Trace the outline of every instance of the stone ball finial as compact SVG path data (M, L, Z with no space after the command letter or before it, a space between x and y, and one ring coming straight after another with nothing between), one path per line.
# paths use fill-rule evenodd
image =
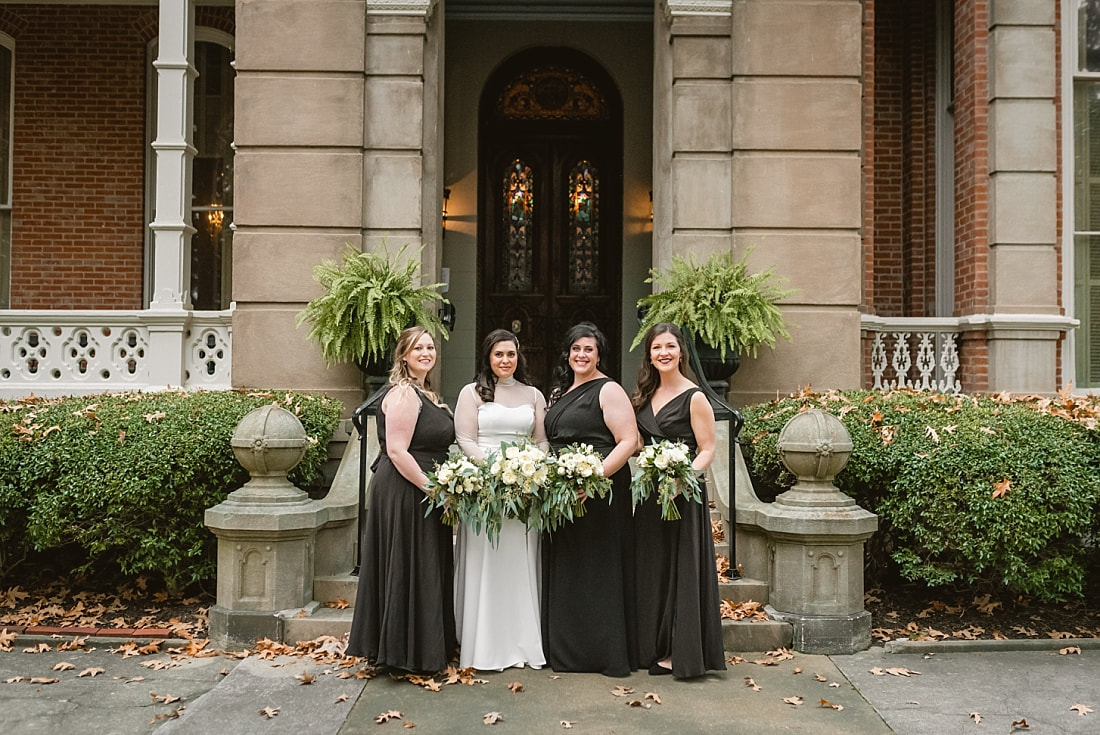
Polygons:
M253 477L276 476L283 477L299 463L305 454L307 441L306 433L300 421L293 413L275 404L269 404L249 412L239 423L231 440L232 449L238 461Z
M781 430L777 443L777 450L783 463L791 473L795 475L803 489L809 489L815 486L826 486L833 491L832 481L847 463L853 450L853 444L847 430L839 419L832 414L818 409L811 409L794 416Z

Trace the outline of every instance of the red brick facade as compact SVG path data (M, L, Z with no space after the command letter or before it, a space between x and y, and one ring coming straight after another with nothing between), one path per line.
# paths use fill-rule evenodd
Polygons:
M156 36L157 10L138 6L9 5L0 9L0 30L15 40L15 72L13 137L11 307L19 309L143 309L147 81L148 43ZM201 8L196 22L233 32L232 8Z

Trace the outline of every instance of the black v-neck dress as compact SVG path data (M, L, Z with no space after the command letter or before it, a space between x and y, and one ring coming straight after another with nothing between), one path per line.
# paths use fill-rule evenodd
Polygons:
M725 665L714 549L706 487L701 480L702 503L693 503L680 496L674 501L682 519L675 521L662 521L660 505L655 494L637 508L634 515L635 557L637 568L637 607L640 664L646 668L671 654L673 675L678 678L698 677L710 670L725 670ZM663 439L683 441L695 455L697 443L691 427L690 408L691 396L700 389L692 387L665 404L655 416L649 401L637 411L637 422L645 445Z
M381 453L375 463L362 539L361 565L353 621L346 653L367 658L375 664L421 673L432 673L444 670L457 649L454 603L453 528L442 523L440 508L425 517L424 492L403 477L386 454L386 416L381 411L376 419ZM455 436L452 414L419 394L421 406L408 451L424 471L433 471L435 463L444 461Z
M601 673L608 676L627 676L638 667L636 628L634 616L634 551L629 469L626 465L612 476L613 488L608 499L588 498L585 503L585 515L543 537L542 642L548 663L555 671ZM548 438L555 451L574 442L590 444L604 457L615 447L615 440L606 425L599 403L600 390L611 379L601 378L577 386L558 399L547 411L545 425Z

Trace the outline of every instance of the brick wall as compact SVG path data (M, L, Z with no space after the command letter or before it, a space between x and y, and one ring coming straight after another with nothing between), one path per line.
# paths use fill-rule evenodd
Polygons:
M0 30L15 38L15 103L13 125L13 217L11 279L12 309L141 309L144 266L147 48L156 31L156 10L137 6L11 6L0 12ZM204 8L196 15L199 22L232 32L232 8Z
M875 313L884 316L929 316L934 314L935 235L935 11L930 0L908 3L880 3L874 8L873 45L874 100L872 109L873 159L872 211L873 241L873 296L871 303Z

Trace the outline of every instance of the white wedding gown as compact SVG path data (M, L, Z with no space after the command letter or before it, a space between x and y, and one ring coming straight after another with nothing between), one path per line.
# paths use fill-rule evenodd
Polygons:
M526 531L524 523L514 519L504 519L496 547L464 524L459 527L455 575L455 611L460 646L460 666L484 670L502 670L514 666L540 668L545 665L540 626L540 574L539 533ZM476 450L470 446L469 437L458 442L467 454L489 453L499 450L501 443L531 437L535 421L535 406L527 402L510 407L498 401L514 398L515 388L542 397L535 388L520 384L497 386L497 401L485 404L476 399L470 385L470 395L460 396L455 420L472 409L471 400L477 406Z

